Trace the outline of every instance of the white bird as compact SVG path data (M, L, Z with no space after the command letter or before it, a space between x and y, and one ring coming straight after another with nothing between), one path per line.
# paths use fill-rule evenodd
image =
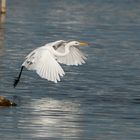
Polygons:
M20 79L22 72L23 68L25 67L29 70L35 70L36 72L40 77L48 80L57 83L57 81L60 81L60 77L63 77L65 74L64 70L62 68L59 63L65 64L68 65L81 65L86 62L84 61L87 59L84 53L79 50L79 46L88 46L88 44L84 42L75 41L71 41L57 40L59 41L52 42L45 45L34 50L26 56L26 58L22 65L19 75L15 80L14 82L14 86L15 88Z

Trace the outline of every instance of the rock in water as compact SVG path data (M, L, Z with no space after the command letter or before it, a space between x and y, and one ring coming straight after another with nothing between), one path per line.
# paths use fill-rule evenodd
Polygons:
M2 96L0 96L0 106L8 106L6 107L11 106L16 106L17 104L9 100Z

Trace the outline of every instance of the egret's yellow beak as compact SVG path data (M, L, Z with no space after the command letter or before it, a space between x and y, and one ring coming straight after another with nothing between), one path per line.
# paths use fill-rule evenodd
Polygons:
M80 42L80 46L89 46L89 44L85 42Z

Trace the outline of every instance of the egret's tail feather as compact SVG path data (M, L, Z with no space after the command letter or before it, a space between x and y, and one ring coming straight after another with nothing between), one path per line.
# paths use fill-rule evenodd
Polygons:
M14 81L14 85L13 83L14 88L15 88L20 80L20 79L24 66L22 66L19 74L18 77L17 76L15 80Z

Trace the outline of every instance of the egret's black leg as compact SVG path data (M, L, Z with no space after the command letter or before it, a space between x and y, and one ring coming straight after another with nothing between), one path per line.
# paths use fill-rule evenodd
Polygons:
M18 77L14 80L14 85L13 83L14 89L18 83L20 80L20 79L24 66L22 66Z

